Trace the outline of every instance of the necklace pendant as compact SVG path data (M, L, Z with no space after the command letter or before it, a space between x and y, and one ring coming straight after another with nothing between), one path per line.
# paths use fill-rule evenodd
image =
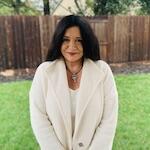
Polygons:
M74 82L77 82L77 77L78 79L77 74L72 74L72 76L71 77Z

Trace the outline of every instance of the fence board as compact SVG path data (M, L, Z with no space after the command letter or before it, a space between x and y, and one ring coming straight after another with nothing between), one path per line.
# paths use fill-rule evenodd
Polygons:
M6 67L14 68L14 54L13 49L14 45L13 36L13 23L12 25L13 17L12 16L8 16L7 19L5 17L6 34L7 38L6 36L7 42L7 46L8 54L7 52L8 62L7 60L8 66Z
M150 30L149 32L150 24L150 18L149 17L145 17L144 20L144 30L143 45L143 59L148 60L148 51L150 51L149 42L150 44L150 35L149 37L150 33L149 34Z
M15 45L14 49L15 55L14 53L15 59L14 57L15 63L15 68L24 68L25 66L25 60L24 45L24 37L22 27L22 17L18 16L15 16L14 21L14 31L13 29L14 33L14 44L15 42L14 47Z
M148 32L147 30L148 34L148 58L146 59L150 60L150 16L148 16L149 21L148 28Z
M130 25L129 27L130 20L129 22L129 17L123 16L125 17L121 16L115 16L114 19L115 19L114 24L114 43L113 56L114 54L113 58L113 62L119 62L123 61L124 62L128 61L129 49L129 29Z
M132 46L131 44L132 48L130 50L130 60L133 61L148 60L148 40L149 42L148 38L149 36L148 34L149 30L148 32L149 21L148 17L140 16L136 16L131 18L132 19L131 21L132 33L131 40Z
M114 24L115 20L113 16L109 16L108 19L108 47L107 52L108 60L106 60L110 63L114 62Z
M107 53L108 39L108 31L107 33L108 29L108 21L104 20L101 21L98 21L92 24L96 25L95 26L95 28L93 28L97 37L99 41L100 49L100 53L101 59L105 60L106 62L108 58Z
M42 55L42 59L44 62L48 49L48 48L50 44L51 39L54 31L54 19L56 18L49 16L44 16L46 17L41 16L39 17L40 27L40 31L41 39L40 37L41 43Z
M39 31L40 29L38 19L38 17L34 16L31 17L27 16L29 17L24 17L24 34L25 40L24 38L25 48L25 53L26 67L36 67L41 61L41 50L40 35Z
M7 54L8 53L7 50L6 35L5 24L5 17L0 17L0 67L2 67L6 68L7 66L7 59L8 61Z

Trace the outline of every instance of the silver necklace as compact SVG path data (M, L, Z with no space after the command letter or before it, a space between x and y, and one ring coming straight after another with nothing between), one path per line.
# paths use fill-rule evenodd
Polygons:
M81 71L82 67L82 65L78 72L72 73L74 72L71 72L67 67L67 69L71 74L71 78L76 84L78 77L78 73Z

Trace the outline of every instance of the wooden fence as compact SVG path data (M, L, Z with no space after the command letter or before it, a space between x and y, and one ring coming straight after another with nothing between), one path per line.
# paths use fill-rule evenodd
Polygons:
M49 45L52 35L55 29L56 25L60 18L61 17L55 16L0 16L0 69L13 68L30 68L37 67L40 63L44 61ZM150 16L108 16L106 17L98 17L88 18L89 21L95 33L98 38L100 44L100 48L101 58L109 63L116 63L133 61L137 61L150 60Z

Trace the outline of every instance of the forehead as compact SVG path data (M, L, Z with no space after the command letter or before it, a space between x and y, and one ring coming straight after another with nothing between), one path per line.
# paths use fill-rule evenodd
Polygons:
M74 26L72 27L68 27L70 28L66 29L64 36L75 36L80 37L81 35L80 30L78 26Z

